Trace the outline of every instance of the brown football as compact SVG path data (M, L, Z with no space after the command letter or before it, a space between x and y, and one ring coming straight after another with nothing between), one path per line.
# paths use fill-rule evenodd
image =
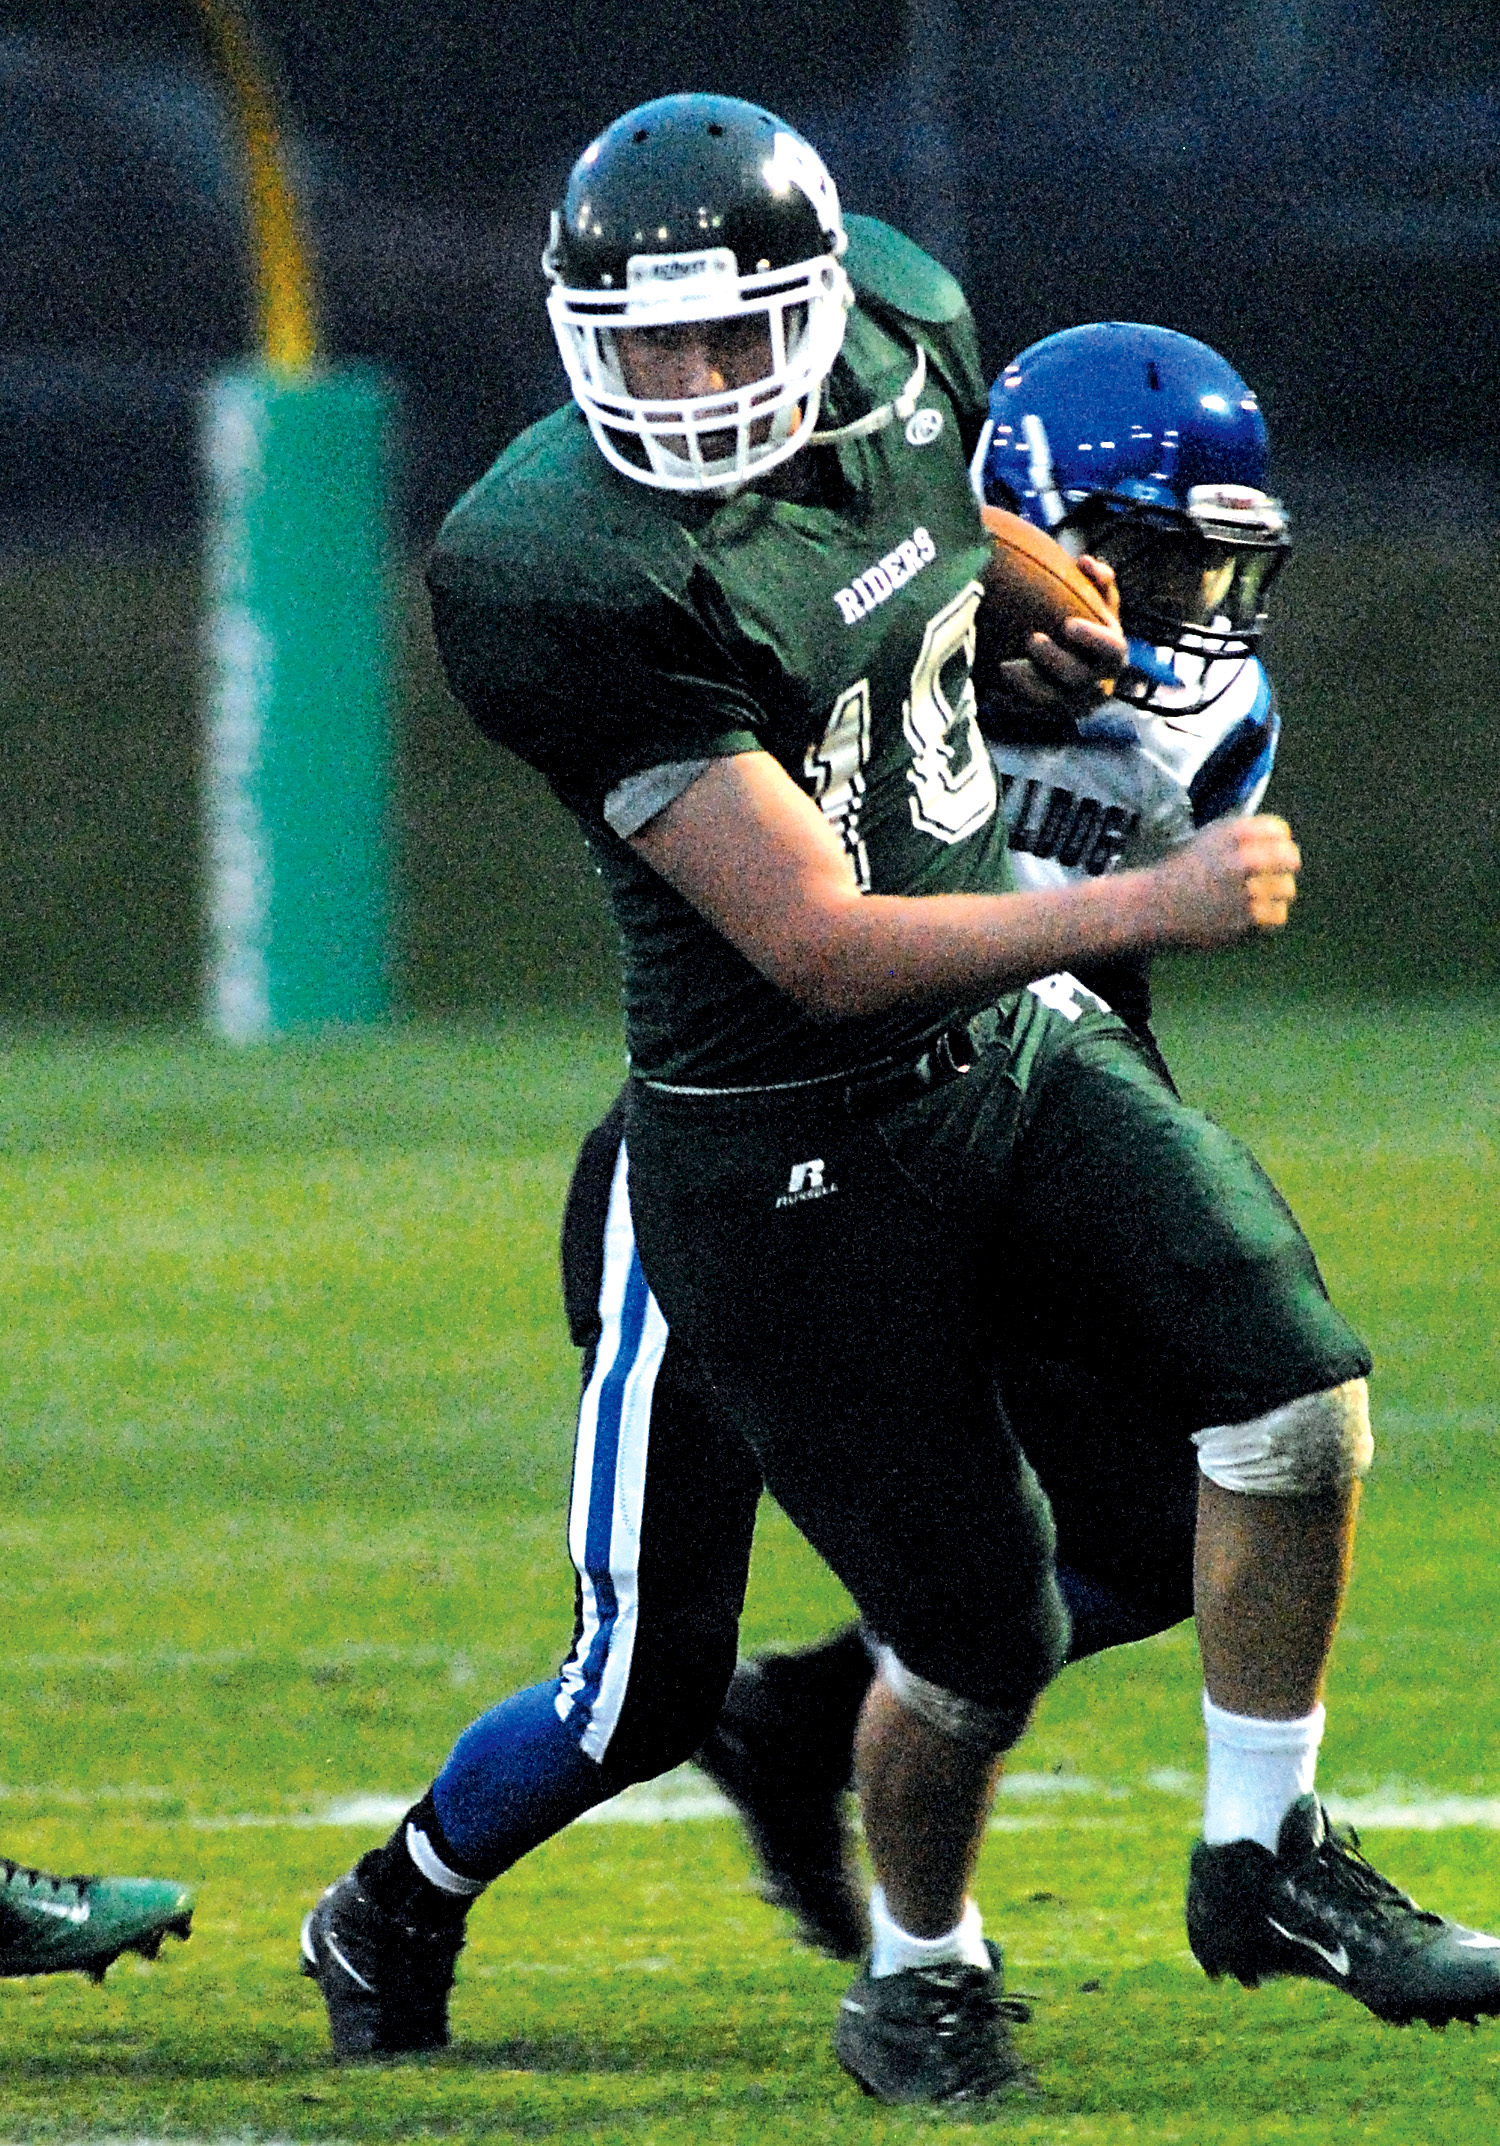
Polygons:
M1117 625L1117 612L1056 540L1018 515L986 504L980 511L992 548L978 620L976 675L981 682L992 665L1026 655L1029 636L1038 631L1058 639L1064 620L1077 617L1112 626Z

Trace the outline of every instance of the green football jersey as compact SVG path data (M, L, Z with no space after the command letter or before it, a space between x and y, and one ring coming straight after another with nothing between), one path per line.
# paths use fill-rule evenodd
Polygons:
M861 888L891 895L1004 889L1011 885L993 764L978 731L970 669L987 547L967 468L986 402L972 322L958 285L932 260L887 226L851 216L847 265L858 296L817 425L830 431L896 400L923 355L927 380L914 410L863 436L802 452L824 458L816 505L749 488L729 498L651 489L613 470L572 404L521 435L444 523L429 570L437 638L453 689L482 728L542 771L583 825L622 938L628 1050L637 1074L678 1084L724 1086L800 1079L872 1063L933 1028L936 1017L907 1010L836 1024L814 1021L750 965L611 828L635 777L725 755L763 749L816 801L841 839Z

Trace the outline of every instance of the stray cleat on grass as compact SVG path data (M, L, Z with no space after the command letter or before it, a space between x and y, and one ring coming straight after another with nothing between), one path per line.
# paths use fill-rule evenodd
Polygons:
M355 1869L330 1884L304 1920L301 1931L301 1973L316 1982L326 2003L333 2054L342 2059L416 2053L443 2048L448 2044L447 2000L464 1937L462 1920L440 1930L420 1929L395 1918L368 1896Z
M763 1898L795 1916L801 1940L839 1960L858 1960L870 1943L868 1916L855 1872L846 1805L850 1739L836 1722L824 1742L817 1737L794 1683L800 1657L744 1661L736 1669L716 1727L694 1761L735 1805L761 1868Z
M154 1960L167 1933L185 1941L191 1933L193 1892L176 1882L146 1878L62 1877L0 1858L0 1976L11 1977L81 1970L98 1982L121 1952L132 1951Z
M1423 1910L1379 1873L1360 1852L1357 1834L1332 1830L1314 1794L1294 1802L1281 1823L1276 1855L1249 1839L1211 1846L1199 1841L1193 1849L1187 1903L1188 1937L1196 1959L1213 1979L1228 1972L1251 1989L1270 1976L1310 1976L1345 1991L1383 2020L1398 2025L1421 2020L1436 2028L1500 2011L1500 1939Z
M1022 2001L1003 1997L1000 1948L988 1942L991 1970L956 1964L911 1969L878 1979L864 1973L844 1996L833 2039L837 2060L869 2096L889 2104L920 2104L982 2114L987 2106L1040 2095L1037 2080L1011 2044L1010 2024L1030 2019L1029 2007Z

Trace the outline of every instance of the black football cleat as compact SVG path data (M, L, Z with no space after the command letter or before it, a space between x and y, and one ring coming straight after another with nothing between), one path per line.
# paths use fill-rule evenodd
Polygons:
M801 1940L839 1960L859 1960L870 1944L868 1916L856 1874L846 1803L851 1736L840 1724L823 1749L811 1735L795 1690L796 1656L743 1661L734 1673L716 1728L694 1760L735 1806L760 1865L762 1897L794 1915Z
M1500 1939L1423 1910L1373 1868L1360 1851L1356 1833L1333 1831L1315 1794L1295 1801L1281 1822L1276 1855L1249 1839L1213 1846L1198 1841L1192 1854L1187 1901L1187 1929L1192 1952L1210 1977L1232 1974L1248 1988L1274 1976L1310 1976L1348 1993L1383 2021L1402 2025L1419 2020L1435 2027L1500 2011Z
M1003 1997L1000 1948L990 1943L991 1970L955 1964L912 1969L877 1979L863 1973L844 1997L833 2037L836 2059L869 2096L889 2104L918 2104L962 2110L1040 2094L1037 2082L1012 2045L1010 2026L1031 2017L1026 2003Z
M317 1982L326 2006L334 2055L342 2059L408 2054L439 2049L448 2044L447 2002L464 1936L461 1922L439 1930L420 1928L396 1919L367 1896L353 1870L328 1887L303 1922L301 1933L301 1973Z

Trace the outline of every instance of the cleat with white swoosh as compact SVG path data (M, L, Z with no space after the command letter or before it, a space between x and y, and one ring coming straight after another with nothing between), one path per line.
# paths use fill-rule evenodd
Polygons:
M1188 1936L1194 1955L1211 1978L1231 1974L1249 1988L1273 1976L1310 1976L1347 1992L1383 2020L1400 2025L1421 2020L1434 2027L1500 2012L1500 1939L1423 1910L1368 1863L1352 1830L1334 1831L1315 1795L1299 1797L1282 1820L1275 1856L1258 1842L1243 1840L1211 1846L1199 1840L1193 1849L1187 1901Z
M461 1917L440 1930L412 1926L389 1913L366 1894L356 1868L330 1884L302 1923L300 1972L317 1983L326 2005L334 2055L343 2060L415 2053L443 2048L448 2042L447 2002L464 1937Z
M61 1876L0 1857L0 1977L79 1971L101 1983L108 1967L126 1950L154 1960L166 1933L185 1939L191 1934L192 1890L173 1881L145 1878L100 1878L81 1875Z

